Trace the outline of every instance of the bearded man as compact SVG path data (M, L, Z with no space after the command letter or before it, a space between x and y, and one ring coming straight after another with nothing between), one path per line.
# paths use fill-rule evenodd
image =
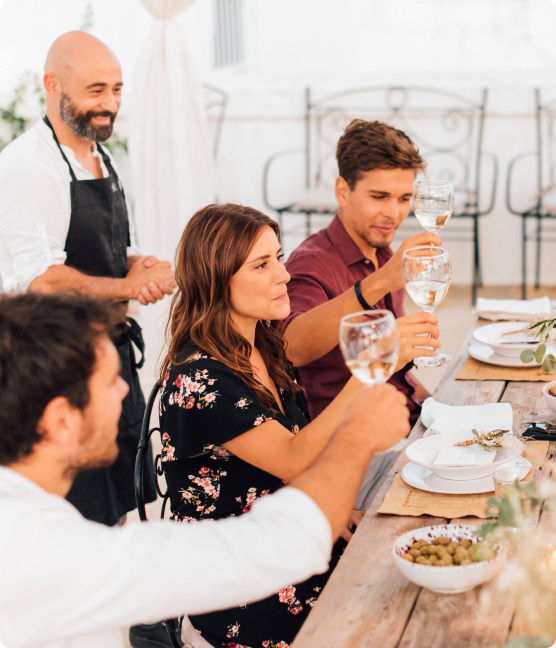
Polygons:
M46 116L0 153L0 272L5 292L77 292L118 302L125 310L130 299L145 305L154 302L173 292L173 276L170 263L158 261L154 256L143 256L133 241L133 232L124 192L112 156L100 143L110 138L121 102L122 72L115 55L101 42L89 34L75 31L62 35L51 45L45 64ZM112 526L134 508L133 469L145 403L139 384L134 346L143 353L141 330L129 317L121 329L117 341L122 377L129 387L119 424L119 457L114 465L80 473L67 497L86 518ZM152 482L147 492L149 502L156 498Z

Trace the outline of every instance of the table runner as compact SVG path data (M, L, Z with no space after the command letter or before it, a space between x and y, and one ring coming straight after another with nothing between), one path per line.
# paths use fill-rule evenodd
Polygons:
M417 489L406 484L401 477L401 467L377 512L380 513L407 516L429 515L435 517L450 519L471 516L482 518L486 518L485 511L487 500L493 493L488 493L469 495L449 495L433 493ZM535 469L540 468L544 462L548 448L548 441L537 441L528 443L523 454L532 464Z
M457 375L455 380L475 380L479 381L492 380L496 380L522 382L549 382L556 379L556 375L552 373L548 374L542 372L539 367L523 368L516 368L491 365L480 362L469 356Z

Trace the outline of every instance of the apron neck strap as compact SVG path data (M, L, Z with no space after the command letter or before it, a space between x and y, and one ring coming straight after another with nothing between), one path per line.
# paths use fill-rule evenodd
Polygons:
M73 181L78 182L72 167L63 150L60 144L56 134L52 125L50 121L46 115L43 120L48 127L49 127L52 132L55 141L59 149L61 154L67 165L69 169L70 174Z

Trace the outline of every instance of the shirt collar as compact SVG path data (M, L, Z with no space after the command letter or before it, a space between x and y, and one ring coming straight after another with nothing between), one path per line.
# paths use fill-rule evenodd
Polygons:
M94 175L83 166L76 157L74 151L66 145L61 144L61 147L73 168L77 168L85 174L89 175L91 179L94 179ZM39 133L57 149L57 145L51 129L46 124L42 118L36 123ZM109 173L104 162L103 158L100 154L96 145L93 151L93 156L100 159L100 162L104 177L108 177Z
M328 236L332 244L347 267L366 260L366 257L358 247L348 233L339 218L337 213L334 218L327 228ZM391 254L390 247L382 249L377 249L377 257L379 268L390 258Z

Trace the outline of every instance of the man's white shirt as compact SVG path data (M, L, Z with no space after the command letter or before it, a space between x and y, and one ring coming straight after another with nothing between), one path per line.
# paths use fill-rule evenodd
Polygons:
M34 483L8 468L0 468L0 642L9 648L124 648L123 629L130 625L231 607L263 598L290 584L303 581L313 574L327 571L332 545L331 529L326 517L307 495L294 488L285 488L256 502L251 512L237 518L188 524L166 522L132 523L122 527L108 527L86 520L63 498L48 493Z
M6 147L0 154L0 274L5 292L24 292L35 278L41 275L52 265L63 265L66 259L65 245L70 223L71 212L70 173L67 165L60 152L49 127L41 119L29 130ZM61 146L78 180L94 180L93 174L81 165L70 147ZM130 225L132 246L128 248L128 255L141 254L134 241L133 228L130 217ZM101 165L104 177L108 177L109 173L100 156ZM114 160L110 155L112 165L116 168Z

